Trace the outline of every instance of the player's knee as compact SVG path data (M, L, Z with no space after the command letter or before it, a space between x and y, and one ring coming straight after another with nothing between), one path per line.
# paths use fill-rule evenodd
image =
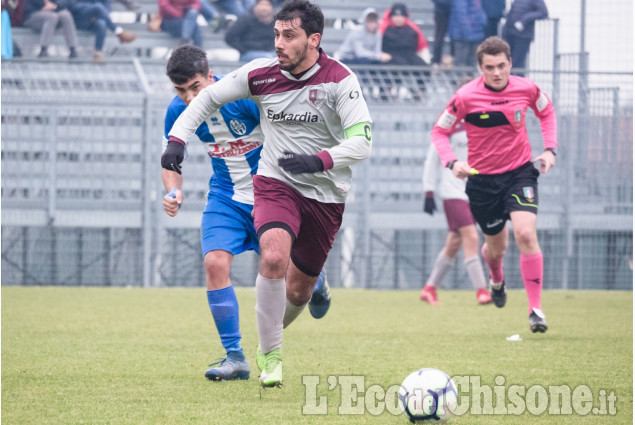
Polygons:
M269 250L263 250L261 253L261 260L260 265L261 269L266 275L273 276L285 276L289 260L289 255L276 250L271 249Z
M307 304L311 298L312 292L312 288L303 288L297 287L291 288L287 287L287 291L286 292L288 300L294 305L299 306Z
M496 245L488 244L488 248L486 251L487 257L491 260L498 260L502 258L503 258L507 248L507 243L502 243Z
M532 248L537 245L537 235L534 229L528 228L524 228L516 231L515 236L518 246Z
M229 273L229 269L230 265L224 256L218 255L213 251L206 254L204 259L204 263L206 274L208 278L214 281L222 281L223 279L228 280Z
M447 244L448 251L455 252L455 253L460 249L461 245L461 238L458 234L454 233L452 237L448 239Z
M470 232L463 235L462 236L463 244L470 247L478 247L479 239L478 234L475 232Z

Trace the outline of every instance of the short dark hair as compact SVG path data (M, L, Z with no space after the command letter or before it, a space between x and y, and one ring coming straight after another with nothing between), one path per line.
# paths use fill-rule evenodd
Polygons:
M322 35L324 27L324 16L319 6L306 0L288 0L283 5L280 11L275 15L274 20L277 21L284 21L288 22L292 21L296 18L299 18L301 22L300 26L305 32L309 36L316 33Z
M505 54L508 60L511 60L511 56L510 47L508 43L501 38L496 36L491 36L484 40L477 48L477 56L479 65L481 65L483 60L483 55L490 55L495 56L501 54L501 53Z
M193 45L184 45L175 49L172 53L168 61L166 68L166 74L174 84L183 84L200 74L206 78L209 72L209 65L205 50Z

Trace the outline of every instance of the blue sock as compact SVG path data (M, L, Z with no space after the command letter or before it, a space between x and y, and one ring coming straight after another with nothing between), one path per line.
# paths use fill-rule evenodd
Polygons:
M239 308L233 285L229 287L217 290L207 291L207 296L210 309L213 317L223 346L227 352L238 352L242 355L242 349L240 344L241 338L241 334L239 328Z

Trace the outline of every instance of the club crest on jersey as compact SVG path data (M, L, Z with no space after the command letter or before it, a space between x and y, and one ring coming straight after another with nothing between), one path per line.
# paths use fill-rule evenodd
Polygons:
M326 93L324 90L318 89L310 89L309 92L309 102L316 108L320 108L325 103L326 99Z
M533 187L523 187L523 194L527 201L531 203L535 202L534 201L534 191Z
M238 135L243 135L246 133L247 129L246 125L242 122L237 120L232 119L231 121L230 119L230 126L233 132Z

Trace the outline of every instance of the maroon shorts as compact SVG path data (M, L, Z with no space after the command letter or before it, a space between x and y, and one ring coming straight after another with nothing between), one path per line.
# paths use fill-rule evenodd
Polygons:
M285 183L272 178L256 175L253 177L254 189L254 224L259 237L267 230L273 228L281 228L287 230L292 236L291 260L299 270L310 276L318 276L324 265L337 233L341 225L344 208L344 203L323 203L303 196L295 189Z
M456 232L462 227L475 224L475 221L470 209L469 202L461 199L451 199L447 200L444 200L444 209L448 224L449 231Z

